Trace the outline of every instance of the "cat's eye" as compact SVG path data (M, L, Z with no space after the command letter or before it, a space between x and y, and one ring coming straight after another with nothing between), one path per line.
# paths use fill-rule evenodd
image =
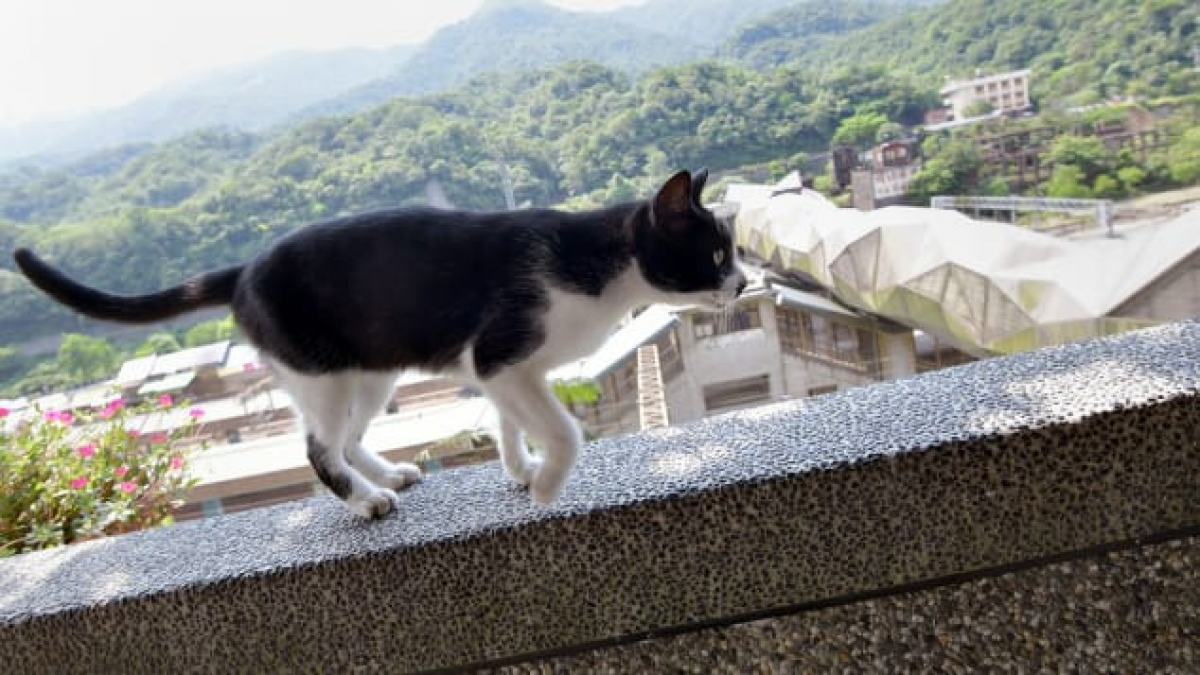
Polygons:
M724 249L718 249L713 252L713 261L716 266L720 266L724 261L726 255Z

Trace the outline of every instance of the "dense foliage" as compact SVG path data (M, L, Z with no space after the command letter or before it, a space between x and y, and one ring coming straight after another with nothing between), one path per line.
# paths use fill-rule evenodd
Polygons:
M966 79L979 69L986 73L1031 67L1034 99L1044 104L1067 106L1089 104L1113 97L1182 95L1200 90L1200 79L1190 51L1196 42L1200 25L1200 5L1192 0L957 0L896 14L858 30L838 36L818 35L815 40L798 36L763 65L802 61L817 69L845 63L880 63L892 70L914 74L929 86L940 86L944 78ZM756 63L763 61L760 44L741 45L734 38L733 51Z

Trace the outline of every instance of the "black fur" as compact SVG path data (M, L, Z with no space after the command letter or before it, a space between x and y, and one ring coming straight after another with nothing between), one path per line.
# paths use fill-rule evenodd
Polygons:
M244 266L206 274L179 286L145 296L123 297L100 292L72 281L25 250L15 252L17 263L34 284L62 303L92 317L125 322L152 322L205 306L228 303L246 336L258 347L298 372L316 374L347 369L396 370L406 367L437 369L452 364L467 345L474 345L475 371L483 377L534 352L545 338L540 318L546 305L545 282L567 291L596 296L629 265L638 264L647 280L662 290L683 292L719 288L727 270L713 265L713 251L726 250L726 268L733 263L730 235L698 201L707 174L679 172L652 199L583 213L537 210L495 213L476 213L420 208L375 212L312 224L287 235Z
M328 455L332 452L311 433L306 435L307 457L319 480L334 494L344 500L352 494L352 482L346 474L331 470Z

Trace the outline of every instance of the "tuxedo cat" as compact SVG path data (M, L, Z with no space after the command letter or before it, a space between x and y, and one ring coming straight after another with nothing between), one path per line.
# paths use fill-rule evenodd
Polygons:
M558 496L581 445L581 431L545 381L548 370L593 353L621 317L639 306L660 302L720 309L737 297L746 284L728 228L700 203L707 171L673 175L651 199L582 213L542 210L478 213L415 208L367 213L308 225L285 236L245 265L209 272L168 289L140 296L115 296L75 282L25 249L15 251L16 263L33 284L64 305L95 318L130 323L154 322L206 306L228 304L246 338L253 343L297 407L306 437L308 457L319 480L363 517L380 517L394 508L397 490L421 478L415 464L387 462L360 445L369 422L390 396L402 368L455 372L473 382L495 405L500 419L500 453L504 470L541 504ZM535 457L525 448L525 432L540 442L541 454Z

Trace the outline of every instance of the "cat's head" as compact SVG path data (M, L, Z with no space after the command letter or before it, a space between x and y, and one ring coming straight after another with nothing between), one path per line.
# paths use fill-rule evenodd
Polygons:
M733 302L745 287L747 281L745 272L739 263L731 226L702 205L701 196L708 171L703 169L694 175L682 170L669 179L649 202L643 220L636 226L635 237L636 254L643 276L669 303L694 304L711 309L720 309Z

